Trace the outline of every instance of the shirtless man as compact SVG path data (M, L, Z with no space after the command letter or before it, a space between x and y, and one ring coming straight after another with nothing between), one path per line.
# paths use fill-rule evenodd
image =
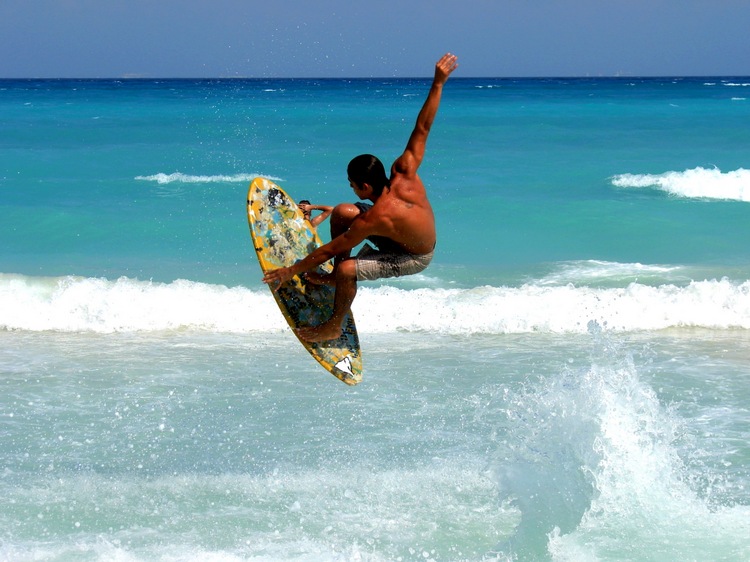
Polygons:
M417 118L415 126L402 155L395 160L387 178L382 162L372 155L361 155L354 158L347 168L349 183L359 199L372 201L372 205L361 203L336 205L330 218L332 240L293 265L267 272L262 281L279 286L296 275L301 275L334 257L334 271L325 279L312 274L306 275L310 282L335 284L334 310L330 319L319 326L301 327L296 330L300 338L307 341L325 341L337 338L341 333L343 319L349 310L357 292L357 281L414 274L423 270L430 264L436 242L436 231L434 215L423 184L417 173L424 156L427 138L440 104L443 86L457 66L457 56L447 53L436 64L434 78L426 100ZM367 239L377 246L377 251L367 246L354 258L349 257L351 250Z

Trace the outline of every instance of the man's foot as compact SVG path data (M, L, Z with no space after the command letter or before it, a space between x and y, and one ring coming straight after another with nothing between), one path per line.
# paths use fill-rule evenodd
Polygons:
M323 274L315 272L308 272L304 274L304 278L308 281L313 284L322 285L326 285L335 286L335 273Z
M340 324L329 321L317 326L300 327L295 330L296 334L302 339L309 342L317 342L328 341L336 339L341 335L342 331Z

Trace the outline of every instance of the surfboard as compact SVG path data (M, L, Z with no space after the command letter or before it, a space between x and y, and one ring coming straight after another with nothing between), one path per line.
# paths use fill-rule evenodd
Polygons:
M280 187L268 179L258 177L251 182L247 197L247 213L251 236L260 266L263 272L291 265L309 254L322 244L320 238L291 197ZM291 328L319 325L330 318L333 310L335 288L327 285L316 285L296 276L277 289L270 287L273 295L284 317ZM300 341L307 350L325 369L348 385L354 385L362 381L362 362L358 336L354 320L350 311L345 318L341 336L334 340L319 342ZM331 273L333 264L327 262L317 267L318 273Z

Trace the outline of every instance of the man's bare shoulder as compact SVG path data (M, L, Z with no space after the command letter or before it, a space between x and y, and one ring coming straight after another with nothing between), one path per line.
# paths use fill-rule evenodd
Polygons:
M418 167L417 162L412 152L406 151L394 161L391 167L391 181L393 182L397 177L404 178L408 178L416 176L417 169Z
M416 174L411 175L403 174L394 174L391 179L391 190L390 195L393 199L412 204L422 204L426 199L426 192L425 187L420 177Z
M366 235L376 234L376 231L386 215L388 214L387 209L387 202L382 195L367 211L357 216L352 222L350 228L354 228L366 233Z

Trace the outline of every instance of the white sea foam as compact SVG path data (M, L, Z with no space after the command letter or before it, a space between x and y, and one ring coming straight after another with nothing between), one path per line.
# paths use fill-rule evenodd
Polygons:
M671 408L663 405L656 391L640 379L636 365L610 342L604 342L588 372L565 373L545 383L548 388L524 396L519 405L533 408L537 440L527 444L542 458L554 458L554 480L571 489L560 505L568 505L575 491L576 478L557 478L567 465L572 475L582 469L596 491L575 530L567 533L558 527L550 536L549 548L553 560L609 560L630 549L635 541L652 554L652 559L740 559L748 551L746 538L749 528L747 506L716 506L700 492L700 486L680 455L680 444L692 427ZM573 434L578 441L572 451L582 451L583 459L559 448L559 443L568 442ZM545 507L557 490L557 484L543 498ZM652 540L664 536L674 537L673 541ZM519 426L531 416L527 415L518 420ZM526 501L540 503L533 497ZM567 464L566 453L572 457Z
M417 560L447 559L452 550L443 538L449 535L454 543L465 544L465 557L477 559L513 528L517 515L514 509L496 505L496 488L489 478L471 467L423 467L419 470L348 470L346 479L334 465L328 469L297 473L278 471L268 475L236 474L188 474L149 479L121 476L102 477L89 474L56 479L43 487L13 489L14 503L52 506L52 517L59 517L60 506L71 502L79 506L76 516L83 520L72 542L68 533L24 542L7 540L0 543L0 560L82 559L108 561L172 560L226 562L245 560L333 561L368 560L375 562L401 559L411 548ZM105 521L124 511L133 527L112 531ZM169 520L157 530L144 532L142 521ZM31 516L26 526L43 528L43 521ZM107 516L84 518L77 513L94 514L101 512ZM423 554L431 551L435 558Z
M151 331L185 329L233 332L274 331L283 329L285 325L270 294L244 289L179 280L167 284L131 279L123 277L116 280L74 277L44 278L0 274L0 327L14 330L88 332Z
M617 187L630 188L656 188L677 196L689 198L703 198L746 201L750 203L750 171L742 168L724 173L717 168L709 169L699 167L680 172L672 171L657 175L651 174L633 174L629 173L617 175L611 178L612 184Z
M589 322L594 321L611 331L657 330L676 327L735 328L750 329L750 281L738 282L723 279L691 282L683 286L671 284L652 286L634 282L623 287L605 288L528 284L518 287L482 287L463 289L361 287L353 308L359 330L364 333L389 333L403 331L423 331L447 334L501 334L539 332L556 333L585 333ZM44 278L2 274L0 278L0 329L40 331L47 330L106 333L136 331L191 330L234 333L285 331L286 327L269 291L178 280L167 284L124 278L114 280L72 277Z
M141 181L148 181L155 182L159 184L182 183L242 183L249 182L258 177L264 177L273 181L282 181L281 178L265 175L258 173L243 173L231 175L191 175L178 172L168 174L166 173L158 173L153 175L143 176L138 176L134 179Z
M544 286L574 284L596 285L621 284L635 281L656 280L665 280L663 282L686 281L685 273L687 269L686 266L613 262L598 260L577 260L573 261L560 262L554 270L535 283Z

